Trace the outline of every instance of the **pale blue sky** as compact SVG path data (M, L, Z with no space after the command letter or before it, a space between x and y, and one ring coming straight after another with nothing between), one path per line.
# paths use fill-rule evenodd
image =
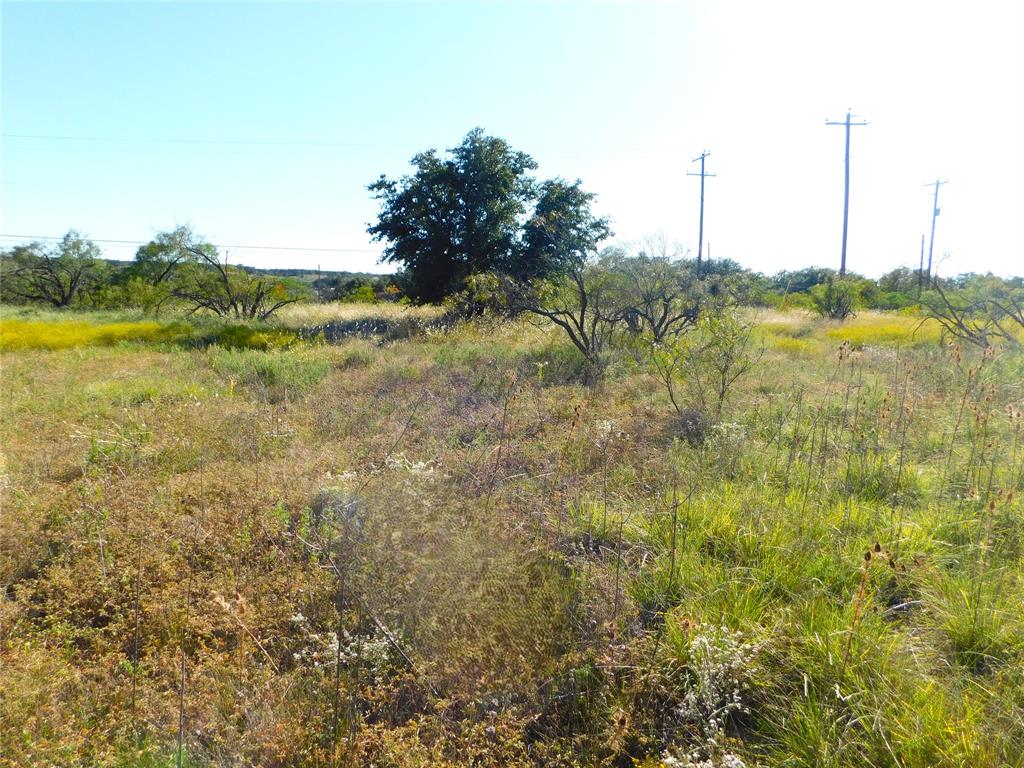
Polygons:
M728 257L765 272L814 264L838 266L842 202L842 130L823 123L842 118L849 105L873 124L854 131L849 268L869 274L915 263L932 206L925 182L943 177L936 251L944 274L968 270L1024 273L1024 3L995 3L705 3L96 3L2 2L2 131L0 233L57 236L72 227L100 239L141 240L185 222L216 243L342 249L349 252L232 250L232 260L262 266L380 269L364 229L377 210L364 187L381 173L402 174L416 150L454 145L474 125L506 138L540 162L539 176L581 177L622 241L659 231L696 250L698 182L684 175L702 149L710 149L705 238L714 258ZM111 258L130 258L135 246L107 244Z

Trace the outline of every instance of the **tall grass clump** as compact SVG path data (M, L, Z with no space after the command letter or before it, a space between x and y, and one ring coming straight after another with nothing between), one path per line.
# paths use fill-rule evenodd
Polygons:
M268 351L257 349L227 349L213 348L208 352L210 363L215 371L232 386L241 385L272 399L282 399L290 395L298 395L324 378L331 369L331 363L310 351Z

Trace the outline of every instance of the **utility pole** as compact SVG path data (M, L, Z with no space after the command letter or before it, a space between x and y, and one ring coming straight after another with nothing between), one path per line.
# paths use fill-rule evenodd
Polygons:
M934 182L925 184L926 187L934 187L933 210L932 214L931 235L928 256L928 263L927 274L929 281L931 280L933 260L934 239L936 219L940 212L938 204L938 194L940 186L949 182L946 180L937 180Z
M694 176L699 176L701 181L700 192L700 215L697 266L697 273L698 277L701 275L702 269L703 232L704 216L705 178L717 174L705 172L705 161L709 154L705 149L699 157L694 158L692 162L700 161L701 165L700 173L687 172L687 175Z
M922 232L921 242L920 257L918 275L917 296L919 300L921 296L924 271L924 252L925 236Z
M858 126L867 125L867 121L857 122L851 122L852 113L849 109L844 122L826 121L826 125L840 125L845 126L845 175L844 198L843 230L840 275L845 277L846 267L849 198L850 168L850 126Z

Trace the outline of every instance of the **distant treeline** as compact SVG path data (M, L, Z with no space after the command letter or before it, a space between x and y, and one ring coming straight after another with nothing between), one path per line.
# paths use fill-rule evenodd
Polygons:
M0 299L2 303L152 311L171 306L245 318L265 317L283 305L297 301L342 302L406 301L416 293L412 274L401 268L395 275L285 268L263 269L225 263L212 245L203 242L186 227L179 227L140 247L133 262L104 259L99 246L71 231L58 244L31 243L0 252ZM1004 278L989 274L968 273L946 278L926 277L914 269L900 267L874 279L848 273L843 279L832 269L813 267L767 275L744 268L730 259L705 262L701 270L704 279L718 279L743 305L783 308L802 308L830 313L826 305L833 301L847 302L849 310L864 309L898 310L916 308L930 292L939 291L985 295L1019 294L1024 288L1023 277ZM655 257L651 249L612 247L601 252L628 258L630 254L685 266L691 262L664 249Z
M306 269L259 269L227 263L214 246L197 237L188 227L162 233L139 248L132 262L106 260L97 244L70 230L58 243L33 242L0 252L0 301L7 304L39 304L55 308L130 309L151 312L174 307L188 311L207 311L222 316L243 319L265 319L283 306L300 301L363 301L396 300L402 295L390 276L343 272L319 272Z

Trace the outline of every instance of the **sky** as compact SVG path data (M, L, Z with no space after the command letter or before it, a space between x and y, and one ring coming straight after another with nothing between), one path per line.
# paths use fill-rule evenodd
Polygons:
M365 229L379 211L365 187L379 176L403 176L416 151L454 147L476 125L534 156L538 178L580 179L622 244L659 234L696 254L701 188L693 159L707 149L704 251L768 274L813 265L838 268L842 237L844 128L825 123L843 120L848 109L870 125L852 128L848 268L871 277L919 261L922 234L930 233L933 189L925 184L942 179L934 251L939 274L966 272L1024 273L1024 2L830 2L723 2L109 3L4 2L0 7L0 248L73 228L100 242L108 258L126 259L157 233L184 223L228 252L231 261L255 266L387 271Z

